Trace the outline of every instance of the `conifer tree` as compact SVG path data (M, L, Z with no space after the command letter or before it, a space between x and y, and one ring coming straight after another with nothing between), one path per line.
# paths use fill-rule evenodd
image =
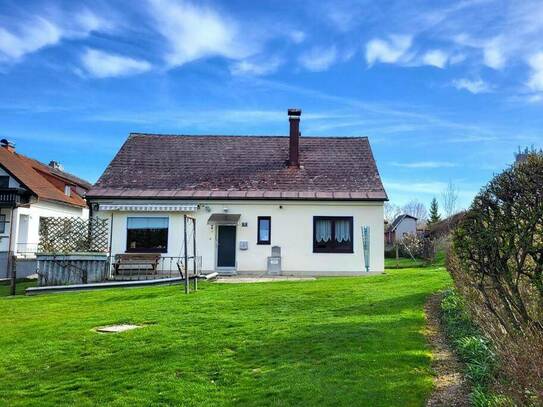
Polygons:
M434 197L431 202L429 214L429 219L428 224L433 224L440 221L441 219L439 213L438 202L436 198Z

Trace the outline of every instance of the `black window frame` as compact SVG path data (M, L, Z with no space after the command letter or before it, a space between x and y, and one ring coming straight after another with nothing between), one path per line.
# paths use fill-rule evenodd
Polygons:
M313 253L335 253L350 254L354 253L354 226L353 216L313 216ZM316 227L317 221L322 221L327 220L332 222L331 229L331 237L330 244L326 247L320 247L316 239ZM350 241L348 246L338 246L335 237L335 221L345 221L346 219L349 223L350 233Z
M168 226L165 228L160 228L165 230L165 247L161 248L148 247L130 248L130 240L129 236L130 230L149 230L144 228L128 228L128 220L132 218L138 219L139 218L156 218L149 216L130 216L126 218L126 249L125 253L167 253L168 251L169 230L170 224L170 218L167 216L162 216L157 218L163 218L168 220Z
M270 245L271 243L271 227L272 223L271 222L271 216L258 216L257 221L257 244L260 245ZM268 238L267 240L261 239L261 230L260 225L262 220L267 220L269 223Z
M0 233L5 233L6 231L6 225L7 221L6 218L6 214L0 214Z

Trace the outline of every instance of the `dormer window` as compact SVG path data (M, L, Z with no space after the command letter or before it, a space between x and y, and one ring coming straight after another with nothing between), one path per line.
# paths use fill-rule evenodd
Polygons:
M66 196L70 197L72 192L72 187L69 185L65 185L64 192Z

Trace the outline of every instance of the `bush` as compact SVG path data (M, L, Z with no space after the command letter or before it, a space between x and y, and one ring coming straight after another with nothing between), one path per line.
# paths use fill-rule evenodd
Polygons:
M502 389L513 397L517 403L524 405L543 405L543 153L529 153L523 159L496 177L479 193L454 232L452 249L448 259L448 268L474 322L491 341L499 359L501 376L499 383Z

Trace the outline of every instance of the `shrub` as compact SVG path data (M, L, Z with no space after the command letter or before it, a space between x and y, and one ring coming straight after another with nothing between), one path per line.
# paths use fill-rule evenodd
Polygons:
M543 405L543 154L534 152L526 155L514 165L496 177L479 193L454 232L452 250L448 258L448 268L472 318L487 338L492 341L500 363L501 380L499 385L522 405Z

